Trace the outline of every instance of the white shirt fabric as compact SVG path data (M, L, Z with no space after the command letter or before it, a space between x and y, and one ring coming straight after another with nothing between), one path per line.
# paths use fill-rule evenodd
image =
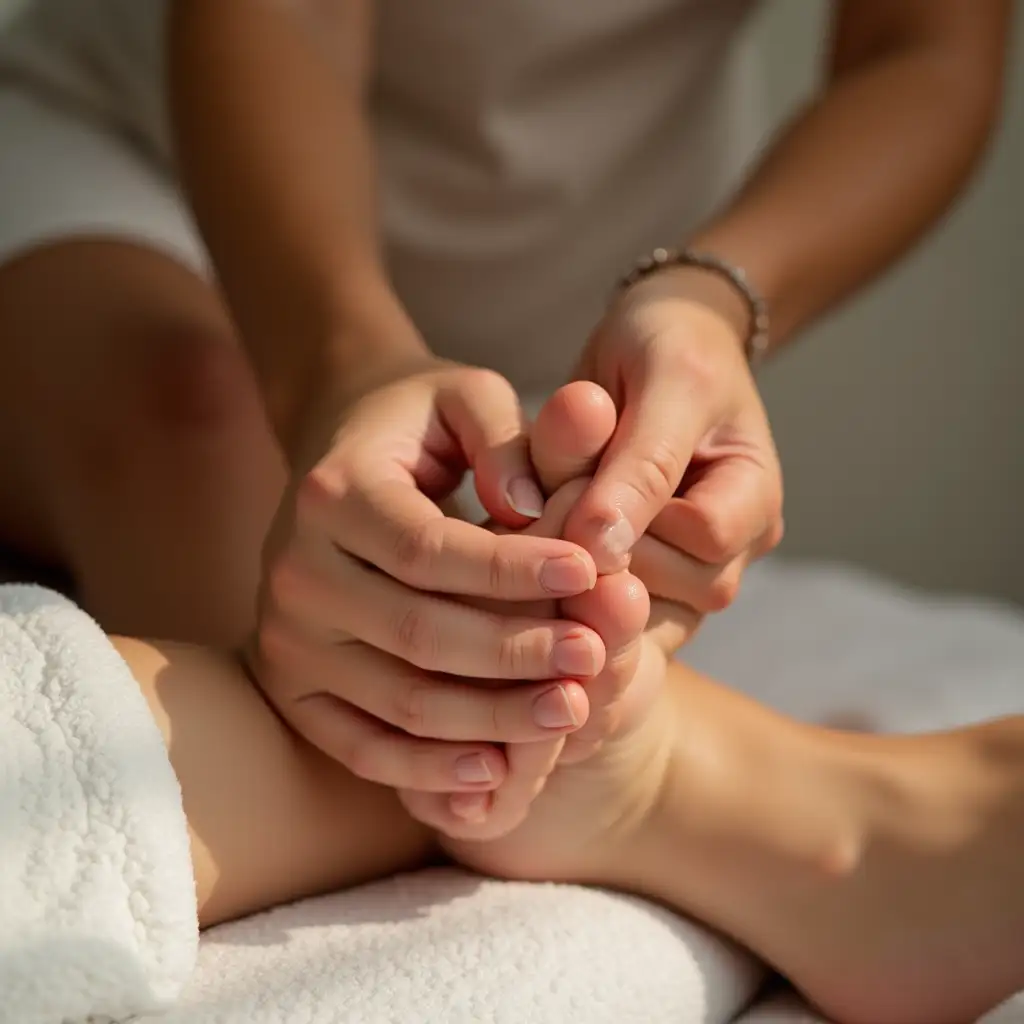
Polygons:
M620 274L652 247L680 242L718 203L736 176L745 149L752 82L732 57L753 0L378 0L377 66L373 105L380 168L383 226L393 280L419 328L439 354L500 370L523 392L546 392L564 381ZM126 161L144 162L157 194L174 176L163 75L165 0L39 0L0 42L0 89L29 90L96 132L116 133ZM115 174L107 165L94 186L97 194ZM60 173L88 175L88 159ZM12 133L0 113L0 135ZM16 132L27 133L23 110Z

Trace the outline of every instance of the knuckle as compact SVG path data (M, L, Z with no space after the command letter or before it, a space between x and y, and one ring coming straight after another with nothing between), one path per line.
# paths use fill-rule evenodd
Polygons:
M763 548L763 553L766 554L779 546L782 542L785 536L785 526L784 521L780 515L774 522L767 532Z
M296 514L301 518L318 515L323 509L344 498L349 488L350 482L347 474L337 465L333 463L327 465L319 465L305 474L297 485L295 497Z
M507 546L500 543L495 543L488 561L488 583L491 596L499 597L513 590L519 575L518 567L515 559L510 556Z
M635 474L629 484L641 500L646 504L664 505L672 496L686 468L668 441L659 441L637 465Z
M510 382L499 372L493 369L484 367L470 367L463 371L463 383L465 387L488 400L504 401L509 397L515 397L515 391Z
M705 610L712 612L722 611L729 607L735 600L738 594L740 586L740 578L738 573L732 572L726 573L722 572L709 583L706 592Z
M721 564L729 561L740 553L734 531L730 525L723 517L704 512L701 521L701 528L703 535L703 548L704 560L712 564Z
M401 687L394 702L390 724L410 735L418 737L426 737L428 729L428 712L431 696L432 684L424 679Z
M429 611L413 602L402 611L396 620L393 628L395 653L404 660L418 667L426 669L435 668L438 660L440 645L438 630Z
M424 581L432 579L435 570L443 554L444 542L444 518L426 520L419 523L407 526L400 530L395 540L394 551L395 575L404 582L414 586Z
M306 574L299 560L292 553L286 552L268 567L266 574L266 588L274 606L278 608L289 608L300 602L301 597L307 586Z
M502 675L508 678L528 678L532 676L534 667L544 659L543 649L545 645L541 638L532 632L524 633L518 632L502 636L499 641L497 651L497 664Z
M382 774L382 769L379 745L372 734L364 734L350 741L343 753L341 758L342 762L354 776L372 782L382 782L387 781Z

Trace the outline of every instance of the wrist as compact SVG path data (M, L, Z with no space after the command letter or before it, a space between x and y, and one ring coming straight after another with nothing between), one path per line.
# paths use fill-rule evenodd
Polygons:
M722 331L741 347L748 362L758 361L766 350L769 339L769 323L767 307L758 292L750 284L743 269L714 254L689 248L681 250L660 248L639 262L622 280L620 288L641 304L663 311L668 303L675 313L684 312L705 316L718 323L720 329L714 333L720 337Z
M314 355L301 379L295 379L279 395L274 417L290 462L307 468L308 461L299 452L307 453L329 440L348 406L357 398L379 385L416 371L436 360L387 283L370 279L360 288L351 288L334 302L330 316L318 333L320 337L314 344Z

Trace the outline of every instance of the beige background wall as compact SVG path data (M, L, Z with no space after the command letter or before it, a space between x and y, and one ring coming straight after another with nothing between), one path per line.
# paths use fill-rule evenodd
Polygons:
M787 472L787 552L849 558L922 584L982 591L1024 601L1024 400L1024 15L1016 25L1015 58L1003 128L983 175L955 214L895 273L812 333L766 372L764 385ZM772 0L767 6L755 39L763 56L770 113L778 116L811 85L826 4L795 0Z
M1018 66L1013 75L1003 130L982 178L956 214L896 273L813 333L766 371L763 382L788 472L788 553L850 559L924 585L982 591L1024 602L1024 548L1018 533L1024 499L1024 208L1024 76ZM812 84L822 24L829 5L808 0L768 0L753 39L753 72L764 76L767 117L779 118ZM1024 62L1024 16L1017 25L1017 66ZM0 14L16 1L0 0Z

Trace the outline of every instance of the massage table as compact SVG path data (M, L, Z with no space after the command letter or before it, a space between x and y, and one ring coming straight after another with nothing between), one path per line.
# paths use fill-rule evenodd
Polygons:
M775 983L752 957L699 925L637 898L574 886L503 883L451 869L432 869L284 907L196 935L183 822L173 777L144 704L102 634L69 602L41 588L0 586L0 1024L55 1024L128 1019L135 1024L707 1024L827 1024ZM879 730L926 731L1024 710L1024 613L988 601L930 596L893 586L852 570L769 561L752 570L734 607L709 622L687 652L689 662L793 716ZM1024 993L987 1017L986 1024L1024 1024Z

